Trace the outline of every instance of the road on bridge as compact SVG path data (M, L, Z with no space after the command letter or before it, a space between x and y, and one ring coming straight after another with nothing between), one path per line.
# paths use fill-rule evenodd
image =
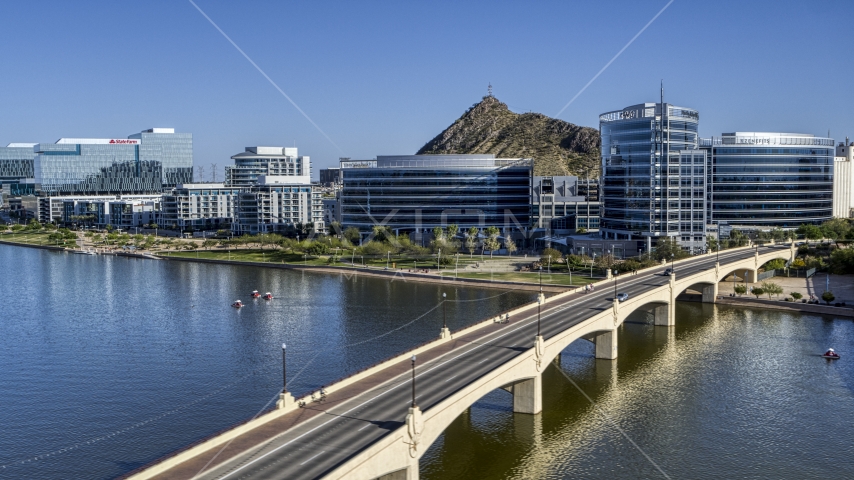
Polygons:
M176 466L153 478L242 479L308 479L321 478L380 439L403 425L411 403L411 376L408 361L389 367L395 374L378 384L362 386L362 391L334 400L332 394L326 403L309 405L301 410L313 410L312 415L282 432L249 432L239 437L213 459L220 447ZM422 354L418 359L429 358L426 362L419 362L416 370L417 402L422 411L426 411L468 384L533 347L537 328L537 314L534 310L523 318L512 318L509 324L477 331L458 339L436 355ZM541 314L541 331L546 339L605 310L611 309L614 292L611 284L601 284L596 291L586 294L575 294L545 305ZM632 297L650 288L660 287L669 283L669 277L662 274L666 266L619 277L618 290ZM716 255L705 255L682 261L676 265L676 276L689 276L715 267ZM720 253L721 264L754 256L754 249L741 249L737 251ZM786 244L760 249L789 249Z

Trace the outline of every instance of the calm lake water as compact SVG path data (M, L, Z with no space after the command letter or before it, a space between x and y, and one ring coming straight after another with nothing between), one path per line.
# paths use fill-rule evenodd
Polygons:
M271 405L281 388L281 343L287 342L289 390L303 394L421 343L437 338L442 324L441 293L448 293L447 315L450 329L457 329L535 299L536 293L442 286L364 277L297 272L288 270L70 254L0 244L0 290L4 297L0 330L0 478L112 478L252 416ZM250 300L250 291L273 292L274 301ZM238 297L248 305L239 311L229 306Z
M532 293L452 287L270 269L67 254L0 245L0 291L4 292L0 336L0 478L112 478L268 408L281 387L280 343L288 342L290 390L303 393L437 336L443 316L437 306L443 291L448 292L448 322L453 330L534 299ZM592 344L581 339L565 351L560 365L544 372L544 412L537 416L512 414L510 395L502 390L488 394L454 423L421 460L421 476L428 479L551 478L842 478L854 475L854 443L851 432L854 409L854 325L850 320L683 303L677 306L677 328L653 327L644 313L633 316L621 329L618 361L594 360ZM817 356L831 345L844 357L832 364ZM273 292L273 302L249 300L252 289ZM238 297L249 305L238 312L228 305Z
M676 328L654 327L645 313L633 315L620 329L618 361L594 360L592 343L580 339L563 352L560 366L545 370L543 413L538 417L512 413L512 396L503 390L489 394L456 420L421 460L421 479L486 479L513 478L536 479L666 479L797 479L854 478L854 322L843 319L687 303L678 304ZM831 345L844 357L832 362L819 357Z

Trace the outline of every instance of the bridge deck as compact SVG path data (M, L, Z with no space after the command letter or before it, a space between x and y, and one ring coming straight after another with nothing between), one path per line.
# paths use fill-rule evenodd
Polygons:
M403 425L411 399L409 361L401 361L357 383L331 394L323 404L315 403L271 421L238 437L225 447L216 447L170 469L154 478L182 479L187 478L212 479L237 478L274 479L319 478L329 473ZM418 355L417 380L417 403L424 412L465 387L531 349L536 335L537 312L533 309L512 319L510 324L494 324L475 331ZM613 288L610 283L601 284L594 293L583 295L573 294L548 303L542 308L542 335L548 339L612 307ZM669 276L662 276L663 266L620 277L618 289L633 298L641 297L644 293L669 284ZM716 255L694 257L676 264L676 276L685 278L714 269ZM721 264L753 259L753 250L742 249L720 253ZM781 250L789 246L765 247L761 253L772 253L770 249Z

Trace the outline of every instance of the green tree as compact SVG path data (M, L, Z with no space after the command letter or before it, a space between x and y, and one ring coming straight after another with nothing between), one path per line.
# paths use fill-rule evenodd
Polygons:
M801 224L796 231L797 234L800 235L809 240L820 240L823 236L822 229L816 225L806 224Z
M583 234L587 233L587 229L582 227L578 228L577 228L575 232L577 234Z
M327 230L329 235L340 236L342 233L341 223L334 221L327 226Z
M511 256L518 250L517 246L515 242L509 234L505 239L505 247Z
M785 264L786 262L782 259L775 259L768 262L763 266L766 271L777 270L785 268Z
M327 244L319 242L312 242L305 250L306 253L313 256L317 256L327 254L329 253L329 247Z
M767 294L770 300L772 295L778 295L784 292L783 288L779 285L775 283L771 282L763 282L761 287L765 294Z
M447 228L447 234L449 241L455 241L455 239L459 232L459 226L456 224L450 224Z
M800 300L803 296L801 293L797 292L790 292L790 294L795 301Z
M838 274L850 274L854 273L854 248L850 247L845 249L840 248L833 251L830 256L829 263L829 269L831 273Z
M15 224L10 227L13 233L15 233L19 232L25 228L27 228L24 226L19 224Z
M766 292L760 287L754 287L751 293L757 297L757 299Z
M484 241L483 248L490 250L490 258L492 258L494 251L500 249L500 244L498 238L500 231L497 227L493 226L485 228L485 233L487 236L486 240Z
M210 250L210 248L215 247L219 242L213 239L206 239L202 244L202 245L206 250Z
M361 237L360 231L355 227L348 227L343 234L344 238L353 245L357 245L360 243Z
M821 297L823 301L825 301L827 305L828 305L835 300L835 298L834 294L829 291L827 291L823 293Z
M742 284L739 284L734 286L734 293L735 293L739 296L743 295L743 294L747 293L747 289L746 285Z
M848 220L840 218L835 218L822 223L820 228L824 237L826 238L833 239L839 248L839 241L847 238L852 229L852 227Z
M675 259L687 258L690 255L679 246L675 238L667 237L659 237L657 240L656 246L653 250L653 258L659 261L664 260L671 261L671 256Z
M465 243L466 247L469 251L471 259L474 250L478 245L479 229L473 226L469 228L465 235Z
M545 248L542 253L541 258L541 262L548 264L548 263L555 264L558 260L562 258L561 252L555 249L551 248Z

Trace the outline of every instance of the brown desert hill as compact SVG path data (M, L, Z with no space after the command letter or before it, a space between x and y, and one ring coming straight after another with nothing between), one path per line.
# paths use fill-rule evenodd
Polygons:
M587 127L582 127L537 113L518 114L511 111L506 105L491 95L486 95L481 101L470 108L450 126L420 149L416 154L492 154L500 158L530 157L534 159L534 175L573 175L583 177L598 178L600 169L599 130Z

